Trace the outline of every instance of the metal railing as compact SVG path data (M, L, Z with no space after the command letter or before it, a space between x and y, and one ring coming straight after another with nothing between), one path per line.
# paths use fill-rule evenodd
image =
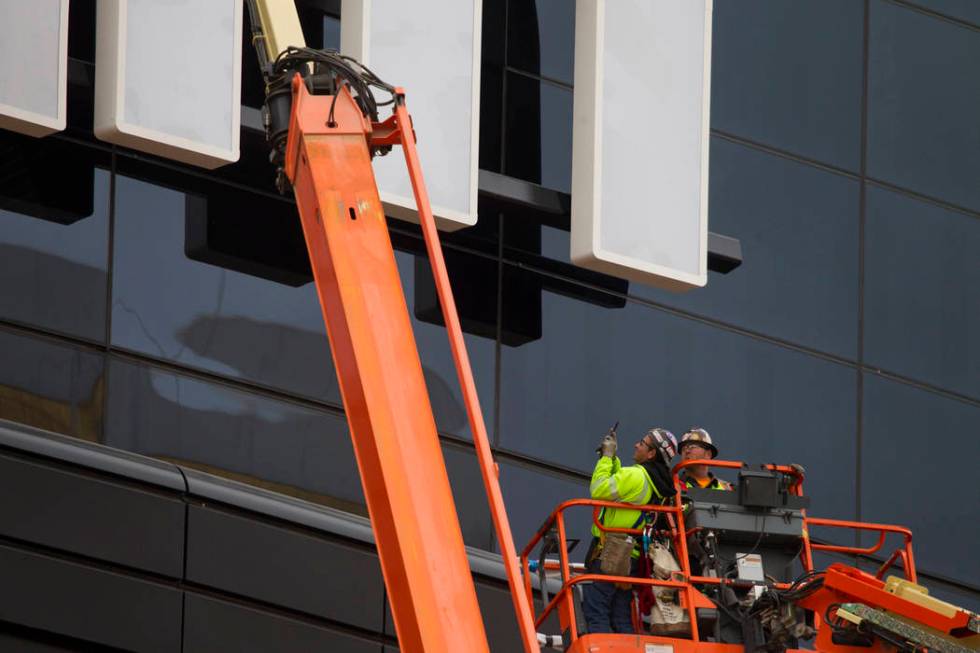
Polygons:
M537 547L550 538L558 555L558 561L537 560L533 565L543 574L545 570L558 571L561 587L550 601L545 590L545 605L534 620L536 629L553 613L557 611L563 629L567 629L570 643L579 636L575 615L573 590L577 585L594 582L619 583L676 589L682 598L683 607L690 621L690 641L700 642L696 611L698 607L716 607L695 586L745 585L744 580L692 575L686 538L692 533L685 528L684 486L679 475L685 468L696 465L725 469L743 469L745 465L737 461L704 460L681 462L673 468L673 480L677 493L670 505L637 505L583 498L564 501L551 513L521 552L519 557L527 598L533 606L532 565L531 556ZM671 538L681 571L676 577L668 580L591 573L569 561L565 510L582 507L592 507L592 524L601 531L643 536L643 528L621 528L606 526L599 521L602 508L630 509L664 516L666 523L655 530L659 535ZM869 555L880 551L890 533L902 536L903 544L881 565L876 575L879 579L896 561L901 560L904 574L913 583L916 579L911 530L900 526L808 517L803 509L802 544L798 557L805 573L814 571L813 551L825 551L853 555ZM809 526L827 527L879 533L879 540L873 546L863 547L811 542ZM804 474L797 466L766 465L766 469L790 476L792 480L788 487L790 494L802 497ZM790 586L786 583L771 583L772 588L784 589Z

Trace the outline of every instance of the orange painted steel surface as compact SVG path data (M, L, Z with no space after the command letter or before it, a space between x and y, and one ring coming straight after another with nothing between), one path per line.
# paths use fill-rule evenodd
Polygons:
M645 512L663 514L668 525L660 531L673 538L681 571L679 579L663 580L648 578L621 577L584 573L578 569L574 575L568 559L565 532L565 510L576 507L592 508L593 524L608 532L641 533L639 529L605 527L598 522L597 515L602 507L622 507L621 503L587 499L574 499L563 502L552 513L521 553L521 565L525 577L524 592L527 597L532 597L529 558L548 531L557 530L559 561L545 566L560 573L562 587L535 618L536 625L541 625L552 612L569 611L574 598L573 586L588 582L627 582L632 584L680 589L681 603L690 618L691 635L686 639L643 635L604 634L579 635L574 619L566 627L568 651L577 653L622 652L644 651L647 643L673 646L673 653L732 653L745 651L743 646L702 641L697 626L696 609L714 605L696 586L738 585L734 579L693 576L687 552L685 522L679 473L688 466L697 465L729 469L742 469L744 464L736 461L704 460L681 462L673 468L673 477L678 493L671 505L629 506ZM799 559L805 572L814 571L811 549L870 554L879 550L888 534L902 535L903 545L885 562L876 577L844 565L831 565L827 572L825 586L799 604L815 611L818 634L816 650L840 653L866 653L886 650L879 643L872 649L833 644L830 640L831 628L821 626L825 610L833 603L856 601L892 611L946 632L965 625L965 612L954 618L946 618L885 591L880 576L896 559L902 559L905 577L914 582L915 568L911 545L911 532L905 527L808 517L804 515L803 540ZM811 543L808 531L810 526L843 528L880 533L878 544L864 549L834 545ZM790 466L766 465L769 469L792 476L791 493L802 496L804 479L801 470ZM787 589L788 583L772 583L776 589Z
M293 185L330 342L401 650L409 652L488 651L487 641L395 259L370 160L367 138L371 129L345 88L338 93L334 109L335 127L325 125L334 96L310 96L298 78L293 83L294 97L286 160L287 173Z
M693 642L689 640L643 635L583 635L575 641L573 645L567 649L567 653L642 653L647 650L646 645L656 645L672 647L672 653L745 653L745 649L742 645L699 642ZM794 649L788 649L785 653L799 653Z
M807 525L833 527L864 531L877 531L879 535L878 541L870 547L858 547L838 545L811 543L812 549L859 555L867 555L878 552L883 545L888 534L902 535L903 540L902 548L897 549L882 565L876 574L879 579L898 559L902 559L904 574L909 581L916 582L917 578L912 550L912 533L908 528L889 525L818 518L807 518Z
M530 601L522 590L521 572L499 482L499 469L493 459L450 283L430 203L423 179L410 117L403 101L404 91L396 87L393 121L403 149L418 209L420 221L457 372L460 382L479 465L507 576L521 637L525 651L539 651L533 621L533 612ZM378 144L388 143L391 139L383 132L392 125L390 119L379 125Z
M964 633L970 616L961 609L952 617L948 617L886 591L884 582L874 576L840 563L835 563L828 567L825 574L823 587L798 603L802 607L811 610L822 619L825 614L843 603L860 603L907 618L913 622L946 634ZM857 653L894 651L894 647L886 646L876 637L871 648L837 645L832 642L830 628L818 628L815 646L818 651L835 651Z

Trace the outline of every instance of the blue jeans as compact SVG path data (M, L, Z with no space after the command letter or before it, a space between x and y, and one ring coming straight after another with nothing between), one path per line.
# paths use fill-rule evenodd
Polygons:
M600 583L596 582L583 586L582 606L588 633L635 633L631 616L632 589L627 590L619 589L612 583ZM597 557L587 565L587 573L601 574L600 563ZM631 575L635 572L636 560L631 563Z

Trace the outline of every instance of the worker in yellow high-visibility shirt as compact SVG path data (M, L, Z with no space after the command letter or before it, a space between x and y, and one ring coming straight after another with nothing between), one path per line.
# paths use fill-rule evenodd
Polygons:
M590 494L593 499L612 501L635 505L659 503L675 494L668 465L676 453L678 443L672 433L662 428L654 428L645 433L634 446L633 457L634 465L624 467L616 455L617 444L614 430L604 437L599 447L600 457L594 469L590 486ZM630 606L632 595L632 586L597 582L583 587L583 611L589 633L617 632L633 633ZM586 557L587 572L596 574L630 576L635 574L637 561L641 552L640 538L622 543L610 541L622 536L606 533L593 525L593 540ZM625 508L604 508L599 519L604 526L620 528L639 528L645 516L640 510ZM622 569L617 573L602 570L604 561L609 565L608 553L612 552L615 544L620 544Z

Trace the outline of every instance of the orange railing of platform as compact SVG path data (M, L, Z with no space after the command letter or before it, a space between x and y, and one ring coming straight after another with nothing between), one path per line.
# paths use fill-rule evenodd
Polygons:
M533 590L530 563L532 553L548 535L557 536L558 561L546 564L544 569L559 572L562 586L534 618L535 627L540 627L551 614L557 611L562 627L569 635L569 644L580 636L575 618L573 587L579 584L593 582L623 583L678 589L684 598L684 607L690 620L690 642L701 642L698 630L696 607L706 599L696 586L724 585L741 586L746 582L733 579L692 575L686 540L690 533L685 527L683 487L679 473L694 464L724 469L743 469L745 465L737 461L704 460L682 462L673 468L673 478L677 493L670 505L636 505L582 498L565 501L554 510L520 553L520 562L527 599L533 606ZM666 516L666 528L656 529L672 538L683 580L669 580L585 573L575 569L569 559L565 511L571 508L592 507L592 524L604 531L642 535L643 529L606 527L599 522L599 514L602 508L625 508ZM889 534L901 535L904 543L880 567L877 574L878 579L898 560L902 561L904 576L914 583L916 579L911 530L901 526L808 517L803 510L802 548L798 556L805 574L814 571L812 551L824 551L850 555L871 555L880 551ZM878 542L868 547L863 547L811 542L809 531L811 526L838 528L879 533ZM794 477L788 488L792 495L802 496L804 475L798 466L765 465L767 469ZM785 589L791 585L785 583L769 583L772 588Z

